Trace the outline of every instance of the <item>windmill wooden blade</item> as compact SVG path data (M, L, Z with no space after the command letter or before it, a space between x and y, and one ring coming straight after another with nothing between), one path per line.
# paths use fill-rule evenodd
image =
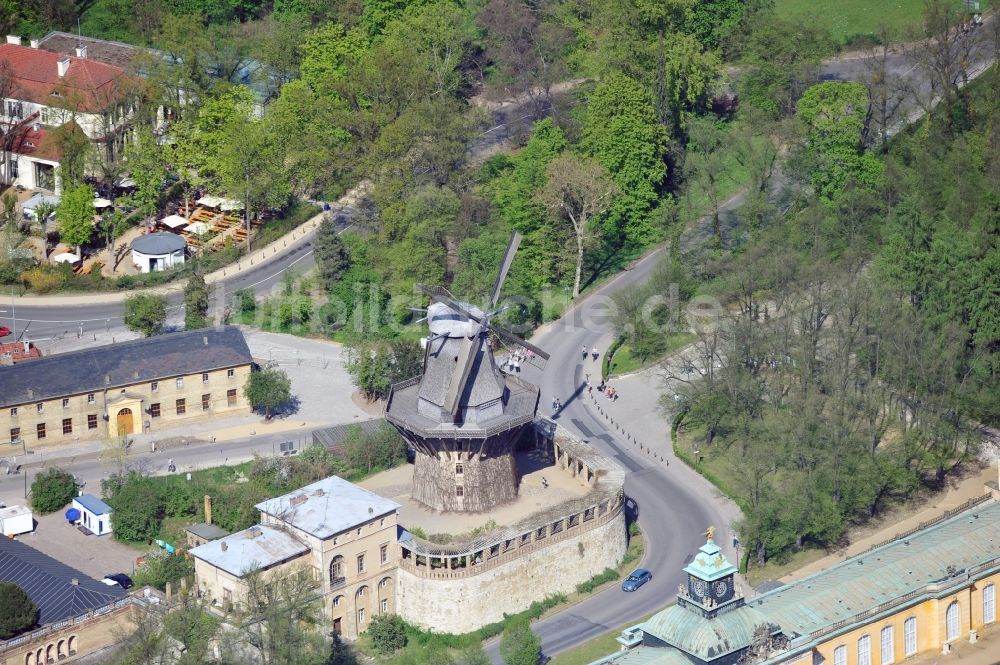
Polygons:
M478 336L471 339L465 337L462 341L462 345L445 398L443 407L450 412L452 416L456 416L460 406L461 398L464 392L481 345L481 341Z
M432 301L441 303L447 306L456 313L480 324L483 322L481 317L468 311L463 305L458 302L445 290L439 287L427 287L417 283L416 288L430 297Z
M532 352L525 361L540 369L544 369L545 363L550 357L548 353L506 329L500 326L490 323L489 329L502 338L506 340L510 343L521 347Z
M515 255L523 236L514 230L507 247L485 311L489 312L495 307L498 301L501 289L511 266Z

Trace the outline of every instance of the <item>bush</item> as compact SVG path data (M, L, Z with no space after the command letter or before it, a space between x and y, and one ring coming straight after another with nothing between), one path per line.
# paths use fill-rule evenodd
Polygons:
M31 504L33 509L44 514L57 511L68 505L77 494L78 489L75 478L70 472L56 467L50 467L36 476L31 489Z
M389 655L407 645L406 623L398 615L375 615L368 626L367 632L376 651L383 655Z
M109 495L107 501L113 510L114 535L117 539L126 542L149 543L157 536L164 511L163 500L157 486L153 480L133 471L124 476L115 476L103 483L103 490Z
M588 580L580 583L576 585L576 591L581 594L590 593L595 589L606 583L619 579L619 575L616 570L609 568L605 568L602 572L594 576Z
M58 290L62 288L66 281L66 273L49 267L40 266L24 272L21 277L29 289L37 293L46 293Z
M13 583L0 582L0 639L9 639L26 631L35 625L37 618L37 608L25 591L19 586Z
M151 586L164 592L167 582L170 582L175 591L181 579L194 575L194 560L179 554L170 554L164 551L154 550L144 556L142 565L136 569L132 577L137 587Z
M533 633L527 619L520 619L509 623L504 629L500 643L500 653L505 665L537 665L541 652L541 642L539 637Z

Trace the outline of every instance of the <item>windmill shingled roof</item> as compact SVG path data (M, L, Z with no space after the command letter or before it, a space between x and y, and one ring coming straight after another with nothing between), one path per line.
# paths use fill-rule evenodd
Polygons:
M43 357L28 363L0 367L0 407L13 406L72 395L124 387L138 383L248 364L252 362L252 356L241 331L233 325L206 329L173 333Z
M100 608L124 598L126 594L123 589L106 585L61 562L54 559L18 541L0 537L0 581L15 583L25 591L38 608L40 625L45 625ZM75 579L79 584L71 583Z

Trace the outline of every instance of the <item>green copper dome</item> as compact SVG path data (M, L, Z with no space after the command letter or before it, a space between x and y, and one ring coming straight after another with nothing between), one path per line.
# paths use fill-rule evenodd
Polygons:
M684 568L685 572L707 582L711 582L736 573L736 567L731 564L722 553L720 548L713 540L709 540L704 545L700 547L692 562Z

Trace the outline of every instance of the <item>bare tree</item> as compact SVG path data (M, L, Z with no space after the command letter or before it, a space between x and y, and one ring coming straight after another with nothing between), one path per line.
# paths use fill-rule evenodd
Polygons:
M585 246L596 231L589 222L607 211L618 192L618 188L602 165L590 158L565 153L554 159L547 168L547 181L537 196L554 217L568 219L572 225L576 246L576 264L572 298L579 296Z
M906 80L894 72L890 64L894 51L892 44L892 36L886 26L882 25L879 30L878 43L869 49L864 60L865 71L862 75L862 81L868 93L869 106L864 129L863 141L869 145L876 145L880 151L886 152L888 133L897 116L904 101L912 93ZM876 136L870 136L873 129Z

